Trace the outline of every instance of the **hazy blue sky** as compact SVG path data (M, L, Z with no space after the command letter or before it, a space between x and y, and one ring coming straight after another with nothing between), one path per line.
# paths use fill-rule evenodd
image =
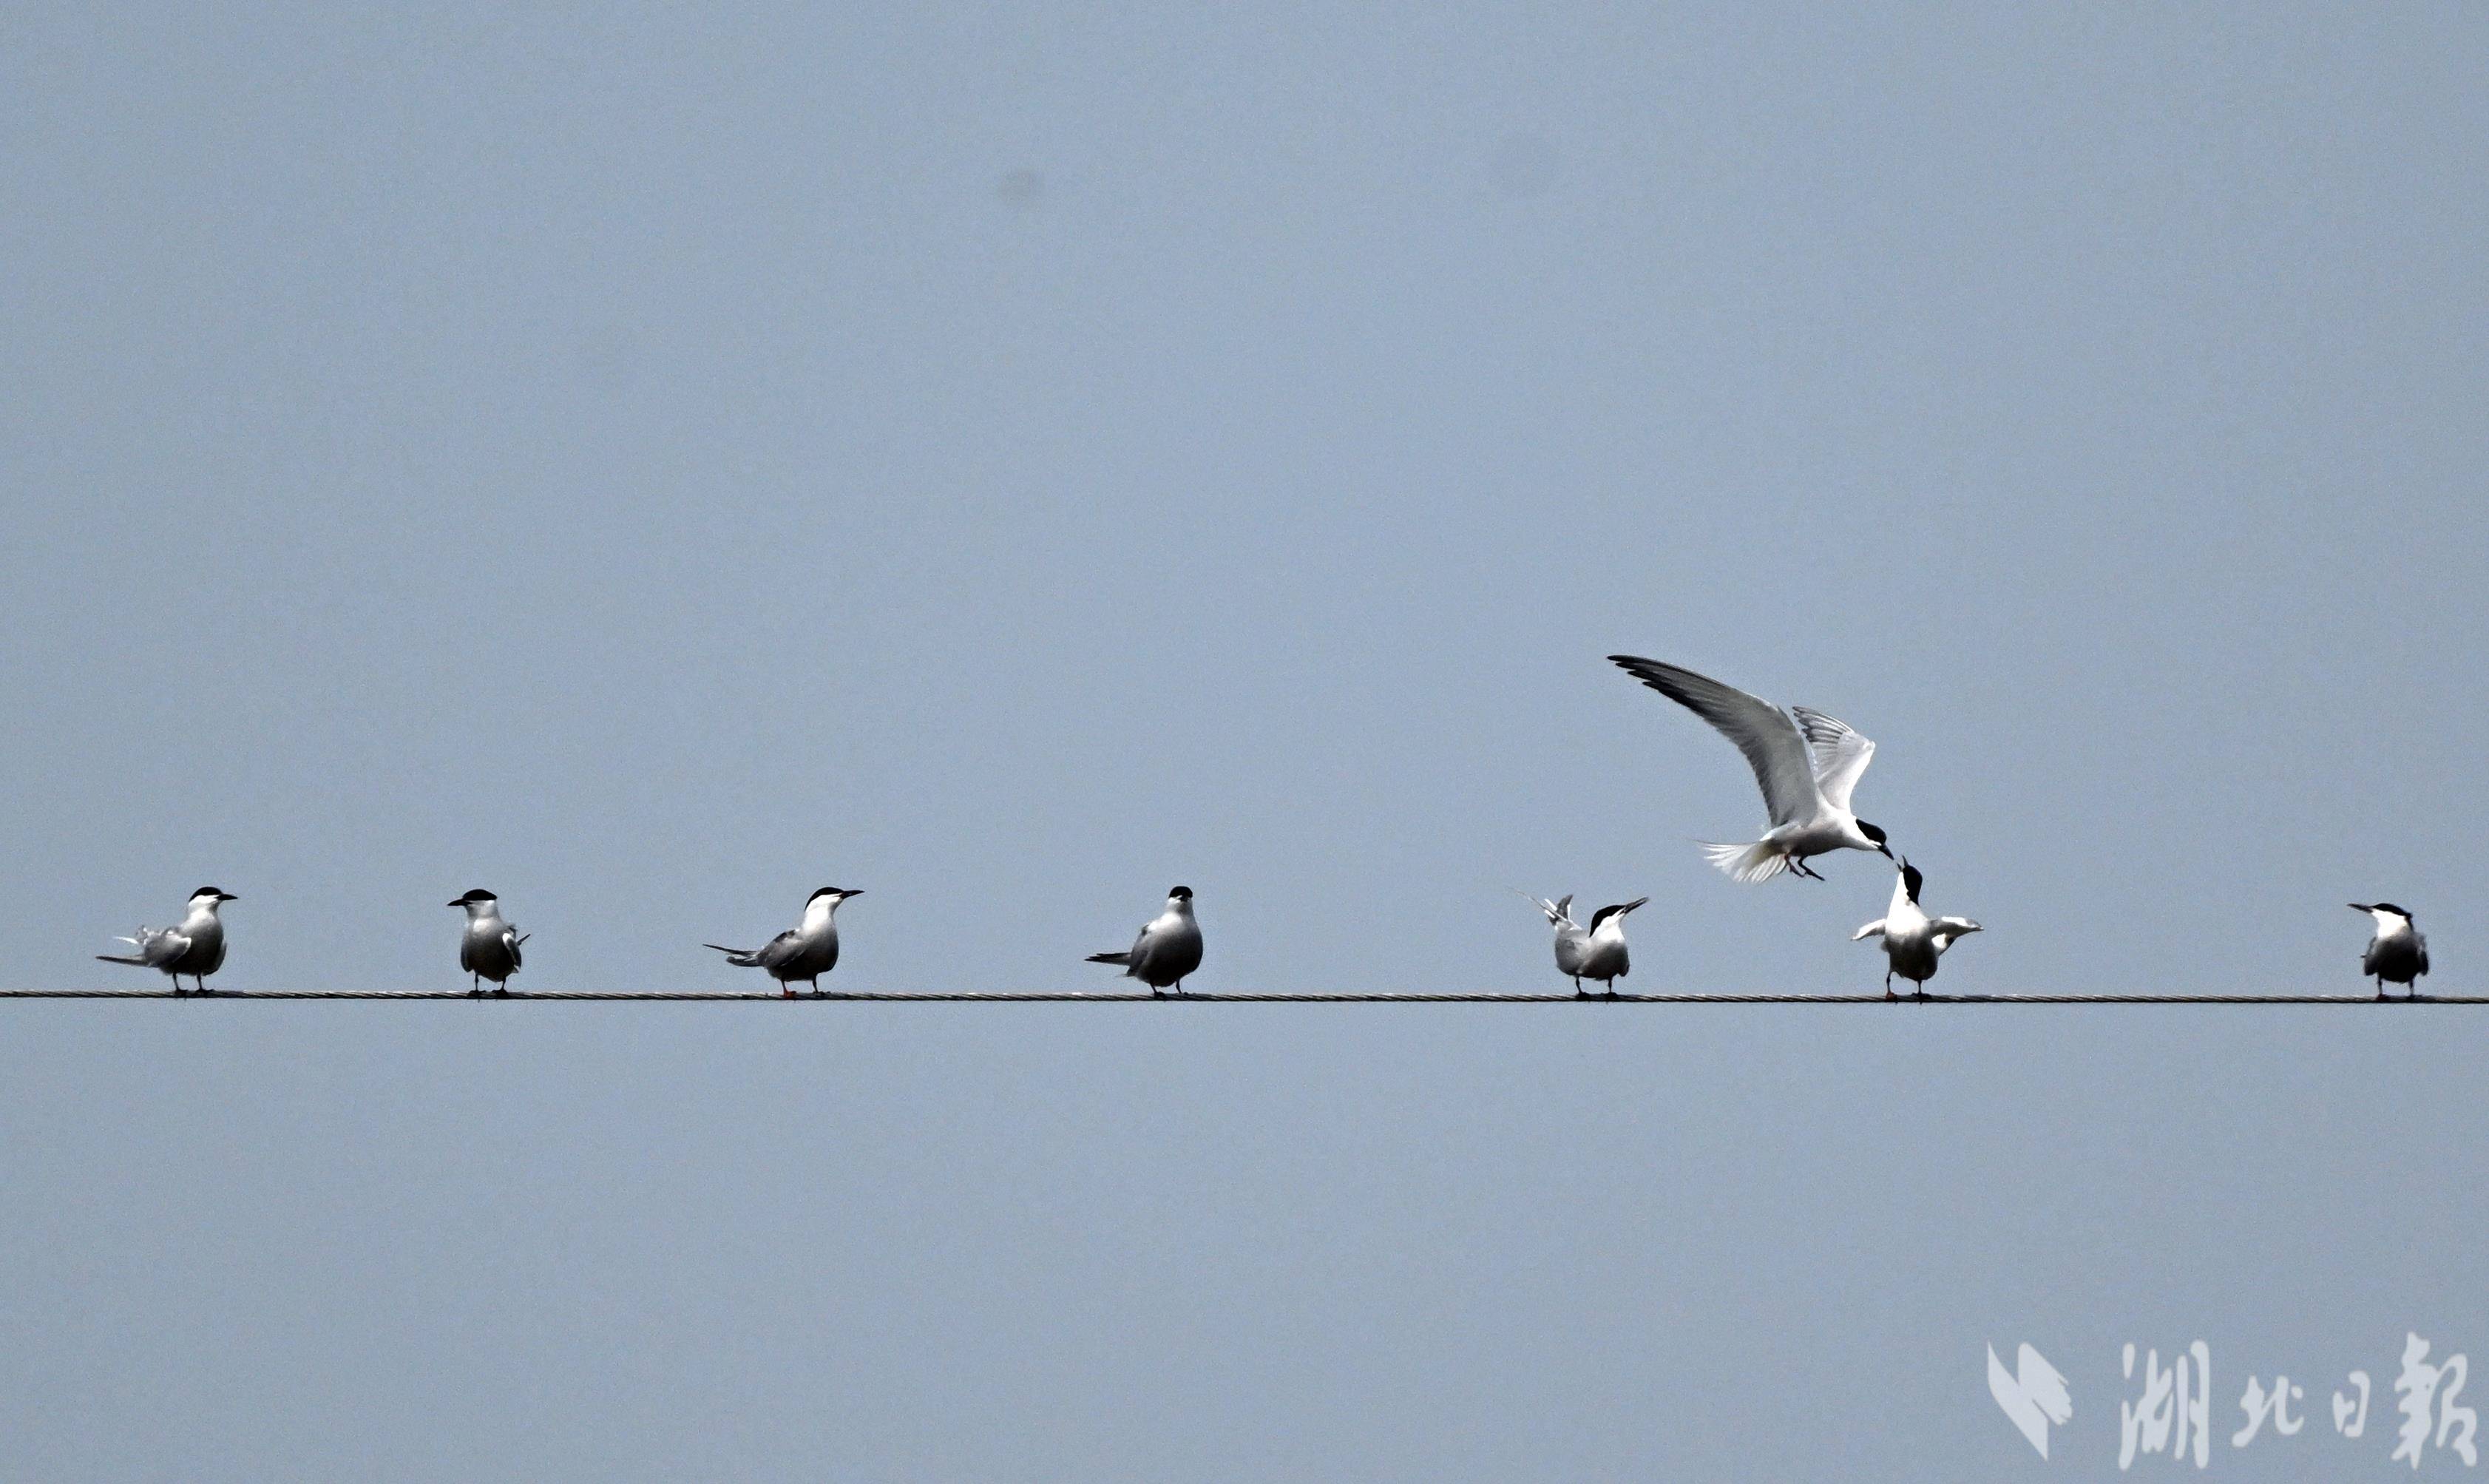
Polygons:
M1859 803L1929 874L1928 901L1989 926L1947 959L1941 989L2358 989L2359 899L2414 906L2449 992L2480 991L2482 698L2489 8L2409 8L807 7L722 19L700 8L24 8L0 23L0 984L136 986L91 956L207 881L236 893L225 988L456 985L454 894L486 885L533 937L518 987L760 987L699 946L776 931L818 884L857 887L837 984L871 988L1090 988L1172 881L1199 891L1210 989L1552 987L1543 924L1512 892L1636 897L1634 988L1855 990L1878 984L1883 863L1845 856L1817 883L1727 884L1690 842L1751 838L1762 813L1734 752L1600 657L1649 652L1848 719L1882 744ZM2332 1436L2321 1397L2356 1365L2389 1386L2407 1327L2489 1363L2478 1096L2489 1017L2464 1012L18 1004L0 1013L0 1477L1557 1478L2074 1475L2115 1470L2119 1345L2212 1344L2220 1476L2384 1472L2393 1396L2356 1444ZM2045 1470L1986 1396L1984 1347L2029 1340L2072 1377L2076 1414ZM2308 1431L2228 1450L2247 1373L2304 1382Z

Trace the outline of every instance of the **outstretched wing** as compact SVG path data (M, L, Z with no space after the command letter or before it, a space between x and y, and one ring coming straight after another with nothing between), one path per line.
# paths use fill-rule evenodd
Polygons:
M1816 781L1826 801L1840 809L1849 810L1853 789L1871 761L1876 744L1839 720L1802 705L1790 708L1812 751Z
M1973 932L1982 931L1981 926L1974 921L1957 916L1946 916L1933 919L1930 926L1931 933L1940 954L1954 942Z
M1871 936L1881 936L1886 928L1886 919L1877 919L1862 926L1853 933L1852 942L1859 941Z
M1612 655L1607 658L1645 684L1692 710L1736 745L1753 769L1765 801L1773 827L1813 815L1820 796L1809 749L1796 721L1778 705L1680 667L1630 655Z

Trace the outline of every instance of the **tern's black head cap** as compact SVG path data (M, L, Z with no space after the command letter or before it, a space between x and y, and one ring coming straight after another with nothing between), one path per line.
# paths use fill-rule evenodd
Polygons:
M215 898L219 899L240 899L214 886L203 886L192 894L193 899L204 896Z
M1609 917L1627 914L1647 902L1649 899L1645 897L1636 899L1628 902L1604 906L1595 910L1589 926L1594 932Z
M2379 901L2374 904L2373 909L2387 912L2408 919L2412 917L2411 913L2399 905L2386 901Z
M1922 872L1905 860L1901 863L1901 871L1908 899L1914 903L1918 902L1924 879Z
M498 900L496 894L488 890L478 888L465 892L453 904L463 904Z
M1880 846L1889 843L1886 832L1881 827L1860 819L1857 826L1863 836Z
M1194 892L1187 886L1178 885L1171 888L1168 895L1171 899L1187 901L1191 899Z

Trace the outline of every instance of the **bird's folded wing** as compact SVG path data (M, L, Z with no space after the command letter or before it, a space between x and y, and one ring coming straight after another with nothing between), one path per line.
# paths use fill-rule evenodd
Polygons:
M502 941L508 955L510 966L515 969L523 965L520 946L524 939L513 927L507 927L502 933Z
M1848 810L1853 789L1868 766L1876 748L1874 742L1839 720L1802 705L1790 708L1812 751L1817 784L1828 803Z
M172 929L166 929L150 936L140 949L140 956L148 965L157 967L175 960L186 954L191 945L191 940L187 935Z
M1819 795L1809 747L1793 717L1774 703L1682 668L1638 656L1611 655L1610 660L1650 688L1688 707L1737 745L1755 773L1774 827L1813 814Z

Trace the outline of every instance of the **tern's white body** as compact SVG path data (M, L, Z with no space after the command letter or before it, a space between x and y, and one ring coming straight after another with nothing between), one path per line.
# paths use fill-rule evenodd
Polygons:
M1141 928L1131 949L1123 953L1092 955L1088 961L1123 965L1128 976L1148 985L1155 994L1173 985L1180 994L1182 981L1200 967L1205 943L1194 914L1191 891L1181 886L1172 890L1160 914Z
M1978 923L1960 917L1930 918L1917 900L1922 879L1918 871L1904 864L1897 874L1896 886L1885 917L1862 926L1853 935L1853 941L1879 935L1888 958L1885 994L1892 998L1891 978L1897 974L1921 985L1917 993L1924 994L1924 983L1934 976L1942 954L1958 938L1982 930Z
M1688 707L1737 746L1755 774L1769 812L1769 830L1752 843L1704 844L1705 857L1735 881L1756 883L1788 870L1812 876L1807 858L1845 848L1889 853L1880 830L1861 822L1850 807L1854 788L1874 756L1874 743L1838 720L1805 707L1784 707L1680 667L1635 656L1612 655L1609 659L1652 689Z

